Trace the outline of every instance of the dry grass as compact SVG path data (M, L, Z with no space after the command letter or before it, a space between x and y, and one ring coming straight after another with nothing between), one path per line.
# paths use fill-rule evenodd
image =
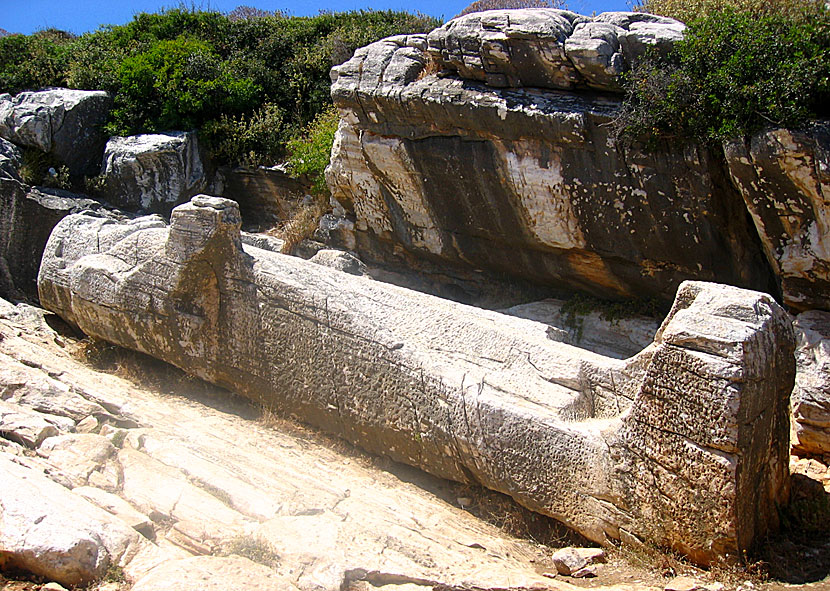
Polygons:
M428 54L427 62L424 67L418 75L416 80L421 80L431 75L440 73L443 70L438 57L432 54Z
M279 564L279 557L274 551L268 542L262 538L251 536L240 536L230 540L224 544L220 552L222 556L236 555L244 557L254 562L261 564L270 568L276 568Z
M302 241L313 236L318 227L320 219L329 208L324 197L315 196L309 201L301 204L294 208L289 218L267 233L285 241L282 252L290 255Z
M146 355L92 337L88 337L78 342L71 352L75 358L97 370L111 374L161 394L170 394L183 389L204 386L213 387L167 363Z

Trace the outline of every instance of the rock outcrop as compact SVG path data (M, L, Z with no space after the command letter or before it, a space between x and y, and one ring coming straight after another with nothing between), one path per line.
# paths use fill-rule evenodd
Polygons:
M81 585L102 578L108 568L129 561L146 542L137 532L121 521L62 486L37 470L0 456L0 563L16 567L67 585Z
M724 147L732 179L741 192L762 242L765 251L781 283L785 305L799 311L815 308L830 310L830 120L814 123L802 130L776 128L757 133L746 141L728 142Z
M0 136L20 146L34 148L50 154L68 166L70 173L75 175L95 173L100 166L103 149L106 139L101 129L107 117L111 103L111 97L105 91L92 91L57 88L33 92L22 92L13 97L7 94L0 95Z
M519 10L512 9L477 12L453 19L430 33L427 38L429 54L443 69L456 72L461 78L483 82L492 87L526 87L567 90L585 86L606 91L621 91L620 76L649 46L664 50L682 37L685 25L676 20L645 13L608 12L591 19L565 10L547 9Z
M489 57L481 55L491 34L515 40L499 12L485 12L476 17L481 24L493 19L501 24L491 31L480 24L480 36L457 56L449 50L467 38L447 36L461 26L461 18L430 34L388 38L358 50L352 59L332 70L332 96L342 115L326 180L334 196L355 219L354 248L365 262L382 261L402 250L451 268L492 271L561 289L578 290L606 298L658 297L668 304L683 279L712 280L776 294L775 280L740 195L731 183L722 158L696 145L679 149L664 145L651 152L614 145L609 127L621 104L615 95L534 88L495 88L477 80ZM508 10L510 22L522 22L523 14L544 15L557 27L548 34L567 62L567 34L577 18L563 11ZM517 74L501 68L509 82L527 84L522 76L539 70L505 52L503 63L519 69ZM515 41L527 55L547 56L529 33L526 40L517 31ZM458 72L425 75L428 63L440 52L442 62ZM600 27L620 19L601 15L586 25ZM578 68L552 69L574 78ZM677 25L659 25L675 32Z
M796 352L797 368L796 382L792 397L792 403L795 434L794 448L798 451L822 455L830 453L830 313L816 310L799 314L794 323L798 340L798 344Z
M133 587L133 591L225 591L231 589L244 589L248 591L296 591L297 587L285 578L280 577L271 569L240 556L220 557L201 556L170 562L160 566L143 578Z
M481 310L338 272L298 259L241 245L239 211L234 201L200 196L174 210L169 229L156 222L121 224L80 214L63 219L50 238L39 274L40 302L90 335L157 356L203 378L278 408L370 450L454 480L479 483L510 495L533 510L555 517L595 541L641 538L678 549L700 563L745 550L776 523L776 505L787 500L788 408L794 369L792 326L786 314L769 296L736 288L700 283L684 283L652 346L627 361L614 360L550 340L545 325Z
M0 177L0 297L15 299L27 298L35 301L37 297L37 275L43 251L53 227L66 215L86 210L101 210L101 204L85 197L60 190L30 187L14 179Z
M197 136L192 132L170 132L161 134L149 134L125 137L113 137L107 142L101 172L103 179L102 196L113 205L128 210L168 214L174 206L187 200L204 189L206 181L204 168L199 150Z

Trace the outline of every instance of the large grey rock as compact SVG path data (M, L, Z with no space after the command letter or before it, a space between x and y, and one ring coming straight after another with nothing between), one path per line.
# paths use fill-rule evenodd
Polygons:
M652 46L663 52L683 37L685 25L673 19L644 13L618 12L603 13L593 18L587 18L566 10L548 9L513 9L476 12L452 20L431 32L427 39L429 53L441 68L457 73L461 78L483 82L492 87L528 87L565 90L587 86L604 91L623 92L619 76ZM419 60L417 53L410 51L410 59ZM395 61L400 61L404 54L395 55Z
M588 291L601 298L658 297L668 304L683 279L712 280L775 294L777 287L741 197L730 181L721 158L701 147L660 145L652 151L614 146L608 126L619 111L619 100L595 95L533 89L497 89L451 76L418 78L427 55L421 49L423 37L392 37L357 50L353 59L333 69L332 96L342 115L326 179L333 195L355 218L355 250L364 261L382 260L402 251L452 267L505 274L562 289Z
M106 121L111 103L111 98L107 92L56 88L34 92L22 92L13 97L7 94L0 95L0 136L21 146L35 148L53 155L67 166L72 174L83 174L94 173L100 165L105 137L100 127Z
M82 196L59 190L26 186L17 180L0 176L0 296L15 299L27 298L35 300L37 296L36 278L43 249L54 225L68 214L85 210L101 210L101 204Z
M704 283L684 283L652 346L627 361L610 359L548 339L546 325L484 311L320 267L310 262L241 245L239 209L229 200L200 196L174 210L169 228L120 225L83 215L69 217L52 232L38 279L42 304L91 335L157 356L192 373L289 413L368 449L450 479L478 482L510 495L529 508L555 517L600 543L630 535L679 549L701 563L746 549L776 523L776 506L786 501L788 408L794 370L792 325L784 311L766 294Z
M19 170L22 163L22 154L18 148L10 142L0 137L0 178L16 180L20 181Z
M66 585L75 585L88 583L103 576L110 565L116 566L132 557L143 545L142 538L131 528L37 471L0 456L0 562L11 565Z
M796 439L793 443L796 450L809 453L824 454L830 453L830 313L816 310L800 313L794 323L798 340L798 344L796 352L797 370L795 386L792 397L793 414Z
M198 145L197 135L193 132L173 132L124 137L113 137L107 142L101 174L103 178L102 195L111 203L125 209L167 214L175 206L203 190L206 180Z
M740 190L771 264L780 280L785 304L791 308L800 311L816 308L830 310L830 174L830 121L817 121L801 130L778 128L761 131L745 141L737 140L725 143L725 152L732 180Z
M676 20L647 13L610 12L600 14L589 21L576 24L572 35L565 41L565 54L589 86L599 90L622 92L621 76L628 69L652 47L664 53L676 42L682 39L685 28L684 24Z
M551 9L525 9L521 10L493 10L473 13L459 17L432 31L428 37L429 51L443 67L457 72L462 78L480 81L495 87L532 87L570 89L581 80L574 66L567 58L564 47L566 39L572 34L574 24L588 20L570 11ZM400 59L399 53L394 59Z

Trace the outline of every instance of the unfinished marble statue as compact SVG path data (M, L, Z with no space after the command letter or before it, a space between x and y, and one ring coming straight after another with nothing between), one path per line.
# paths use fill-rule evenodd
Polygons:
M233 201L201 195L174 209L169 227L157 217L120 223L90 214L71 215L58 224L48 242L39 275L40 302L88 334L161 358L198 376L275 407L365 448L446 478L479 483L508 494L527 507L560 520L596 542L641 539L674 548L701 563L746 550L776 524L776 506L786 501L788 490L788 402L794 379L794 335L787 314L766 294L715 284L688 281L679 288L673 307L651 344L631 359L612 359L550 339L545 324L474 308L241 244L239 207Z

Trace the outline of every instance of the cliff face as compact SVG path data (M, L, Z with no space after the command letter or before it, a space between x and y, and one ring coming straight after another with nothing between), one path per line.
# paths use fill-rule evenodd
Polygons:
M669 302L681 280L694 279L716 281L781 295L781 265L773 255L780 234L759 237L759 215L752 207L752 174L763 174L747 159L748 170L701 146L664 144L651 151L620 146L611 141L609 128L620 107L619 75L647 46L665 47L681 36L683 25L670 19L626 13L607 13L590 20L563 10L516 10L479 13L457 19L425 36L392 37L358 50L352 59L332 71L332 95L342 117L327 178L333 195L355 218L355 246L367 256L381 259L401 251L463 268L502 272L554 287L583 290L605 298L656 297ZM788 304L810 299L785 293ZM763 199L774 202L778 195L767 190ZM787 293L797 281L784 280Z

